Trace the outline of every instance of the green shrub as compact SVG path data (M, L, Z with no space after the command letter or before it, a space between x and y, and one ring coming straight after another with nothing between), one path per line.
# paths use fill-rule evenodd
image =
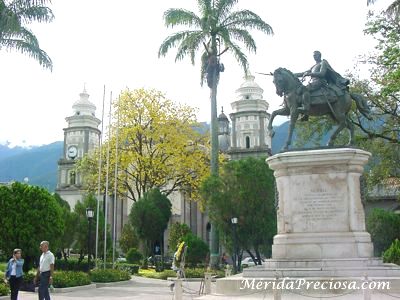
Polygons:
M160 279L166 280L169 277L175 277L177 276L175 271L171 270L165 270L162 272L155 272L155 270L154 269L148 270L143 271L145 272L140 272L139 275L147 278Z
M195 264L204 262L206 258L209 251L208 245L201 239L199 238L195 235L191 233L190 233L186 235L185 235L183 239L185 241L187 248L186 262L192 265L196 265Z
M54 287L59 288L63 288L70 287L87 285L91 284L91 281L87 273L82 272L78 271L56 271L58 272L54 272L53 279L53 283Z
M134 274L138 274L139 270L139 265L135 264L122 263L118 263L116 266L118 270L126 271L130 274L132 275Z
M142 264L141 268L144 269L148 269L148 260L149 259L145 258L142 260Z
M398 265L400 265L400 242L397 238L391 245L383 254L383 261L386 263L394 263Z
M5 272L6 271L7 263L5 262L1 262L0 265L0 270L1 272Z
M126 255L127 262L131 264L138 264L143 259L143 255L135 248L130 248Z
M36 275L36 273L30 272L26 273L24 273L23 278L23 282L26 283L33 283L33 281Z
M399 216L393 212L382 210L384 209L373 209L369 214L367 218L367 231L371 234L371 238L373 242L374 246L374 251L376 256L381 256L384 250L388 249L389 247L396 238L400 238L400 216Z
M8 285L4 284L5 283L0 283L0 296L6 296L8 295L10 291Z
M175 271L171 270L165 270L162 272L156 272L153 270L140 270L139 275L148 278L161 279L165 280L169 277L176 277L177 273ZM188 278L204 278L204 275L205 269L201 268L189 268L185 269L185 277ZM214 271L210 272L214 275L216 275L219 277L223 277L225 276L224 271L220 270L218 271Z
M131 276L127 271L120 270L114 269L108 269L102 270L104 269L99 269L97 270L93 270L89 273L90 277L93 282L99 282L103 283L110 282L123 281L130 280Z
M55 263L55 270L72 271L79 271L88 272L89 270L89 266L87 260L79 262L79 260L71 258L67 260L63 259L57 259ZM92 270L93 267L94 269L95 262L91 261L90 265Z

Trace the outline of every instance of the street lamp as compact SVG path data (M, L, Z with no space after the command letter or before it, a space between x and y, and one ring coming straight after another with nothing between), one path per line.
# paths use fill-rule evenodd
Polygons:
M239 262L237 242L237 227L238 219L237 217L233 217L232 216L231 221L233 228L233 240L234 254L233 265L234 273L240 272L239 271Z
M88 220L88 270L90 270L90 266L91 250L91 222L94 216L94 209L92 208L86 208L86 216Z

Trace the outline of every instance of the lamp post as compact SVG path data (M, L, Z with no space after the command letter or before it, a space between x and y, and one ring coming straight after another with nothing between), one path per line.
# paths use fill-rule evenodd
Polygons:
M90 270L91 248L91 223L94 216L94 209L92 208L86 208L86 216L88 220L88 269Z
M238 258L237 243L237 228L238 218L236 217L232 217L231 220L232 225L233 229L233 244L234 250L233 269L235 274L240 271L239 270L238 266L239 266Z

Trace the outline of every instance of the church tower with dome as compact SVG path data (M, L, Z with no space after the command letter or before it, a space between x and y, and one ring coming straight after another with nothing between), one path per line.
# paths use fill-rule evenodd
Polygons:
M64 140L63 155L58 162L58 175L56 192L65 200L69 203L72 210L77 201L81 200L85 192L82 185L82 176L75 169L76 161L83 157L87 153L97 147L98 147L100 138L100 131L98 127L101 121L95 116L96 106L89 101L89 95L85 89L79 94L80 98L72 105L73 115L65 118L68 124L64 131Z
M267 112L269 105L263 98L263 89L254 81L255 77L250 74L243 79L245 80L236 91L236 100L231 103L232 113L229 114L231 122L231 127L229 135L231 140L228 146L227 146L221 130L221 125L225 119L228 123L229 128L229 121L223 112L218 119L220 127L220 134L219 138L221 147L219 148L228 154L232 160L235 160L247 157L266 157L271 155L271 138L268 131L267 126L271 115Z

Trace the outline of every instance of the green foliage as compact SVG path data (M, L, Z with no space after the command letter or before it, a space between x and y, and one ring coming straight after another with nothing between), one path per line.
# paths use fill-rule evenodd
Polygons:
M376 51L368 54L360 59L359 64L369 67L370 75L368 79L361 80L357 74L353 74L353 89L356 91L368 96L369 101L373 114L374 122L366 122L357 115L352 119L360 130L358 135L359 141L359 145L373 154L373 158L370 162L371 170L368 174L368 184L373 185L380 183L385 183L385 180L397 181L397 185L400 180L400 170L398 166L400 162L400 56L400 23L398 19L383 13L376 15L371 13L368 18L368 22L366 27L365 32L376 40Z
M0 283L0 296L5 296L9 295L10 291L9 286L3 283Z
M161 279L165 280L169 277L176 277L176 272L172 270L165 270L161 272L157 272L153 269L144 269L146 270L141 269L139 272L139 276L146 277L146 278Z
M386 263L394 263L398 265L400 265L400 241L396 238L395 240L385 252L384 250L383 257L383 261Z
M184 235L183 240L185 241L187 248L186 262L193 265L199 263L204 263L206 260L209 250L208 246L203 240L199 238L195 235L191 233Z
M126 271L127 272L132 275L137 274L138 274L140 266L136 264L120 263L119 262L116 266L118 270Z
M53 286L56 288L62 288L78 286L87 285L91 284L91 281L88 274L83 272L71 271L56 271L58 272L54 272L53 279Z
M176 249L178 244L182 239L185 235L191 232L190 228L185 224L182 224L178 222L175 222L170 228L169 237L168 244L169 242L169 247L172 252L175 252L175 248Z
M220 55L223 53L217 50L219 45L225 51L231 52L241 67L247 73L248 64L246 56L239 45L243 45L246 49L252 52L256 53L256 44L249 31L251 29L255 29L267 34L274 34L271 26L264 22L258 15L251 11L247 10L232 11L237 1L235 0L217 1L199 0L198 5L201 15L197 15L193 12L183 9L169 9L164 14L164 19L166 27L185 26L188 30L180 31L171 35L164 40L159 49L158 56L165 56L171 48L177 47L178 50L174 61L182 60L186 57L190 57L191 62L194 66L196 53L202 48L201 82L202 84L207 72L206 62L210 54Z
M79 271L88 272L89 270L89 265L86 259L84 262L77 259L73 259L69 258L68 260L62 259L60 259L56 260L55 265L55 269L57 270L70 271ZM91 261L91 269L94 267L95 263L94 261Z
M135 264L140 263L140 262L143 258L143 255L135 248L130 248L126 255L127 262L131 264Z
M391 244L394 240L400 237L400 216L392 212L381 209L375 209L370 212L367 218L366 224L367 230L371 235L372 240L374 245L374 251L376 256L381 256L383 251L387 249Z
M57 248L57 242L63 233L64 227L64 221L62 218L62 210L54 196L45 189L16 182L9 186L0 186L0 219L2 223L0 227L0 249L6 253L12 253L13 248L19 248L23 249L23 255L25 259L24 270L29 270L32 266L33 258L40 254L38 248L41 241L46 240L50 241L50 248L53 249Z
M177 275L175 271L171 270L165 270L161 272L156 272L152 269L147 269L149 270L140 270L139 272L139 276L140 276L148 278L161 279L165 280L169 277L176 277ZM185 277L188 278L204 278L204 274L207 270L203 268L185 268ZM211 271L212 275L218 276L220 278L224 277L225 275L223 270L213 270Z
M137 236L135 231L130 223L126 223L123 227L121 235L119 242L119 244L123 253L127 253L129 249L133 248L137 248L139 245L139 240Z
M226 246L233 254L233 235L234 233L231 221L232 216L238 218L237 231L237 240L239 248L249 251L251 249L260 250L261 246L265 245L269 245L267 256L270 252L270 245L272 245L272 239L276 232L276 217L274 191L274 179L272 170L269 169L263 158L248 158L240 160L228 162L223 168L219 177L211 177L206 180L202 187L202 193L207 202L211 219L218 227L219 231L222 235L222 241L225 241Z
M133 204L130 215L130 220L138 235L138 237L147 242L148 249L150 243L159 239L164 231L167 227L169 219L171 215L171 208L172 206L168 198L157 189L153 189L143 195L145 196L139 199L136 203ZM148 223L151 222L151 225Z
M110 174L114 174L116 141L120 142L118 156L118 168L125 172L118 172L117 188L118 194L135 201L143 197L145 193L152 189L157 188L167 195L175 191L185 190L194 199L198 199L198 188L202 180L209 172L207 153L204 149L207 145L205 136L195 131L193 127L197 125L195 109L185 105L180 105L166 98L164 94L155 90L138 89L134 90L125 89L120 95L115 105L116 114L119 118L113 120L112 128L119 127L117 140L114 129L107 143L110 143ZM98 166L99 153L94 151L77 162L80 172L84 175L86 187L93 191L97 190ZM101 154L104 164L107 160L107 145L105 145ZM110 178L110 186L114 186L113 178ZM104 176L107 168L103 166Z
M36 273L30 272L26 272L25 274L24 272L23 278L23 282L26 283L33 283L33 281L36 275Z
M96 269L98 270L92 270L90 273L90 277L93 282L102 282L100 283L113 282L130 280L131 278L130 274L126 271L119 270L115 269L104 269L106 270L100 269Z
M33 58L39 62L44 68L52 69L52 62L49 56L39 47L39 43L36 36L25 26L33 22L47 23L52 21L54 17L51 9L46 6L48 0L36 1L23 1L13 0L11 1L0 1L0 48L16 50Z
M91 255L94 256L95 250L95 236L97 209L97 202L96 197L92 194L88 194L83 200L83 202L79 201L76 203L73 214L74 215L73 219L75 223L74 228L75 233L74 236L77 241L76 247L81 250L81 260L84 254L88 252L88 228L89 224L88 220L86 216L86 208L90 207L94 209L94 217L91 221ZM99 249L104 249L104 226L105 222L104 215L102 208L100 206L99 221ZM108 258L112 256L112 251L110 254L111 244L112 246L111 237L109 226L107 226L107 254ZM101 251L98 255L105 255Z
M75 240L76 234L77 215L72 212L68 202L61 198L59 194L55 193L54 196L58 204L60 205L62 214L62 218L64 221L64 231L62 235L59 239L59 243L61 251L71 248L72 245Z

